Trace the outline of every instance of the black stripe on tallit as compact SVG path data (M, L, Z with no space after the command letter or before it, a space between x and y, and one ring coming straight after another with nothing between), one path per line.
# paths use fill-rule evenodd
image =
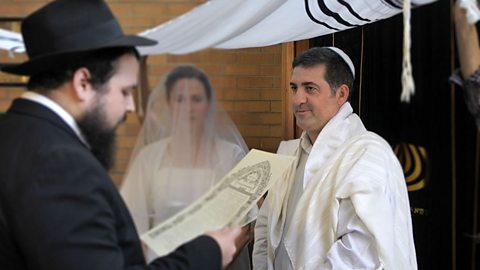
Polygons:
M397 9L402 9L402 6L399 5L392 0L382 0L383 3Z
M320 24L328 28L333 30L340 31L340 29L335 28L323 22L316 19L312 14L309 7L308 0L305 0L305 9L308 16L312 21L318 24Z
M369 22L371 22L371 20L367 19L364 18L359 15L350 5L350 4L343 0L338 0L338 4L339 3L347 8L348 10L353 16L362 21Z
M352 24L343 19L339 14L332 11L325 5L324 0L317 0L318 5L320 9L324 14L333 18L339 23L344 25L348 27L359 26L359 25Z
M383 3L391 6L398 9L403 9L403 0L382 0ZM420 5L416 4L415 4L410 1L411 8L414 8Z

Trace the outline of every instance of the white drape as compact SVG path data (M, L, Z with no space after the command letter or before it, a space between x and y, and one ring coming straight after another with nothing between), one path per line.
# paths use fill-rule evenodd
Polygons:
M25 47L24 47L22 35L19 33L3 29L0 29L0 49L2 49L7 50L12 52L21 53L25 52Z
M154 28L143 31L140 35L157 40L159 44L155 46L140 48L141 54L158 54L162 53L185 54L211 47L224 49L266 46L290 41L307 39L370 23L393 16L401 12L403 1L399 0L300 0L211 0L182 15ZM436 0L411 0L413 7L433 2Z
M167 53L174 54L185 54L212 47L225 49L267 46L295 40L307 39L370 23L396 15L402 11L403 0L254 0L211 0L182 15L153 28L142 31L140 35L160 41L156 46L139 48L142 55ZM21 34L0 29L0 49L11 50L12 46L22 45ZM412 7L430 3L437 0L412 0ZM18 50L14 52L23 52Z

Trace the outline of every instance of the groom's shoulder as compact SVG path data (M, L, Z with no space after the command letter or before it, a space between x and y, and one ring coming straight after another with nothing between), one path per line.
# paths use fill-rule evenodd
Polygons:
M300 142L300 138L296 139L288 140L281 141L277 150L278 155L279 154L282 154L293 155L298 147L299 147Z

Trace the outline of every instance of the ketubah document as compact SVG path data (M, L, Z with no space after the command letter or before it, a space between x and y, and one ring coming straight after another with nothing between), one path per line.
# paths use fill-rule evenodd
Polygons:
M189 206L172 217L142 235L141 239L154 251L160 256L167 254L182 244L208 231L219 229L231 225L244 225L253 221L256 217L246 216L257 202L276 181L282 181L289 178L293 172L294 157L275 154L253 149L220 181L204 195Z

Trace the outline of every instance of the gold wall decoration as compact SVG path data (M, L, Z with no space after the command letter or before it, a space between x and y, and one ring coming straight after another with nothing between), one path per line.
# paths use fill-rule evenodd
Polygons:
M411 213L415 215L426 215L428 214L428 210L424 208L418 207L410 207Z
M407 143L399 143L393 147L394 151L400 162L402 166L404 172L405 178L407 185L408 191L415 191L423 189L427 185L430 180L430 176L429 169L430 169L428 155L425 147Z

